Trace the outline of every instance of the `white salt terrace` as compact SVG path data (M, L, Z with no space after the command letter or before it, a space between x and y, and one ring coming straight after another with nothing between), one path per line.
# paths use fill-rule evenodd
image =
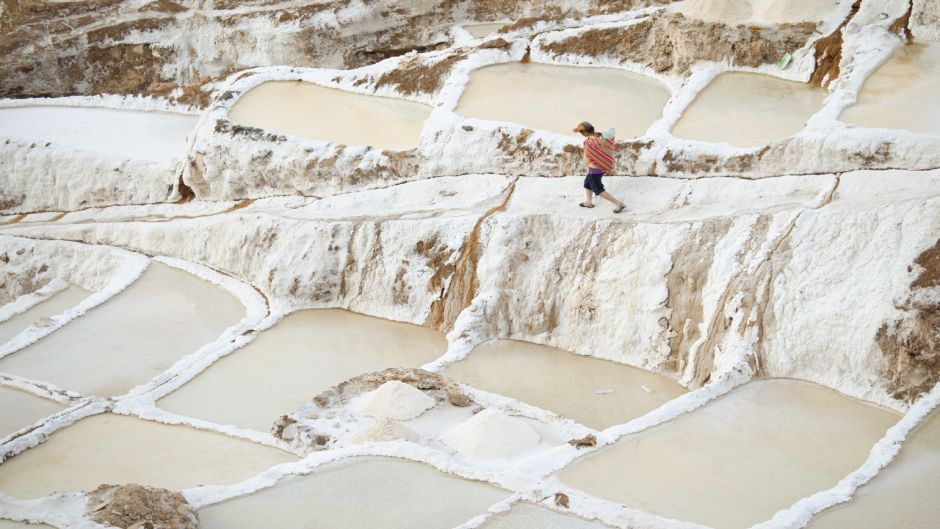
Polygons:
M54 384L58 387L89 395L110 396L120 395L162 373L180 358L215 340L226 328L238 322L245 314L245 308L227 292L190 274L153 261L143 275L123 292L34 344L0 360L0 371Z
M262 527L276 527L280 529L343 529L358 528L381 529L451 529L486 511L488 507L507 498L509 493L489 485L460 479L441 473L426 465L409 461L381 458L358 458L339 462L317 470L308 476L287 478L271 488L201 509L200 520L202 529L254 529Z
M443 335L426 328L360 315L340 310L305 310L287 316L243 348L222 359L180 389L161 399L157 405L169 411L221 424L230 424L267 432L277 418L298 408L319 392L351 377L391 367L415 367L431 361L443 354L447 345Z
M932 416L915 430L905 443L899 456L870 482L858 490L850 503L841 504L821 513L808 524L808 529L882 529L892 527L908 529L936 529L940 520L940 504L937 500L937 492L940 488L940 412L934 412Z
M27 310L0 323L0 344L5 343L25 329L45 319L59 314L77 305L91 293L75 285L70 285L64 290L57 293Z
M785 380L754 381L699 409L651 429L624 438L613 445L576 461L559 475L565 484L613 501L670 518L707 525L719 529L742 529L767 519L803 497L831 487L865 461L873 445L897 419L898 415L809 383Z
M237 100L227 116L233 123L324 141L353 146L367 145L382 149L407 150L417 146L424 121L429 117L431 110L429 106L404 100L358 94L300 81L270 81L251 89Z
M186 137L196 127L197 116L159 112L132 111L87 107L41 106L0 108L0 137L44 145L50 143L55 146L125 159L143 160L164 163L174 159L182 161L186 153Z
M684 388L672 379L606 360L580 356L553 348L517 341L501 340L477 347L467 359L448 366L445 370L446 375L483 390L508 396L566 417L593 428L601 429L639 417L685 392Z
M483 525L480 529L612 529L601 522L585 520L572 515L563 514L538 506L526 503L518 503L507 512L496 515Z
M683 113L671 132L677 137L710 142L723 142L738 147L758 147L790 137L804 128L807 120L820 109L827 94L826 90L803 83L778 79L768 75L749 73L731 72L721 74L709 83Z
M0 439L5 437L23 428L34 424L42 419L62 410L64 406L52 401L10 387L0 386Z
M620 70L600 68L568 67L516 62L485 67L471 72L470 81L460 99L455 112L464 117L516 123L536 129L541 129L567 135L575 135L570 131L581 121L591 121L600 131L613 126L620 138L642 136L655 120L659 119L670 94L666 87L654 79Z
M32 498L47 495L57 491L89 491L104 483L115 484L135 483L177 490L205 484L225 485L239 482L277 464L295 461L296 457L280 450L227 436L180 426L171 426L120 415L102 414L89 417L52 434L47 441L0 464L0 492L20 498Z
M908 130L921 133L940 134L940 43L921 44L917 43L900 47L889 60L867 79L860 93L856 104L846 109L840 117L843 122L858 126Z

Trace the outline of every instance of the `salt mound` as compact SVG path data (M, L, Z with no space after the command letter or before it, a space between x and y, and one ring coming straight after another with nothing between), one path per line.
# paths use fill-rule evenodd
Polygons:
M392 380L383 384L376 389L363 395L351 406L356 412L373 417L401 420L414 419L435 405L435 399L426 395L420 390L400 381Z
M540 435L521 419L508 416L496 410L487 409L480 412L470 419L458 425L440 437L441 442L465 455L476 457L511 457L534 447L539 443Z
M383 442L399 440L404 440L416 442L420 439L419 435L409 428L393 420L387 419L379 419L374 422L368 427L360 431L355 437L353 441L357 443L376 442Z

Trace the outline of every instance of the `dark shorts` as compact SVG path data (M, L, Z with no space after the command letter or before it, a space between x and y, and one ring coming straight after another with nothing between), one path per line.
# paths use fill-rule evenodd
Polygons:
M590 190L596 195L601 195L605 190L604 186L602 182L603 172L597 173L593 173L589 172L584 181L584 188Z

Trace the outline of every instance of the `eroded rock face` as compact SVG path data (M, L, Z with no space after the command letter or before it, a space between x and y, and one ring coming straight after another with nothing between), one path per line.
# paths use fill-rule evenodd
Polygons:
M934 386L940 379L940 239L936 244L919 255L912 267L920 270L920 274L911 285L911 295L900 308L902 315L896 321L886 323L879 329L876 339L887 363L885 378L888 382L888 388L894 398L911 403Z
M103 525L125 529L197 529L199 525L198 513L179 492L134 484L127 485L102 485L88 494L86 513L92 520Z
M919 40L940 41L940 4L934 0L913 0L911 16L909 22L910 29L915 39Z
M541 46L547 52L554 55L575 54L594 56L614 55L622 62L634 62L646 65L659 72L686 73L696 62L729 60L735 66L755 67L776 61L787 52L793 52L803 47L815 29L815 24L805 23L765 27L742 25L731 25L702 21L686 17L680 13L657 12L635 24L619 27L590 29L568 38L547 43Z

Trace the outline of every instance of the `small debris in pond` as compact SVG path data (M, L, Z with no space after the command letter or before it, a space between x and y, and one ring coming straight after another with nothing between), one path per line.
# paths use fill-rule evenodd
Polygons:
M569 508L569 497L565 494L561 492L556 492L554 497L555 505L564 508Z
M588 447L592 447L596 446L596 436L593 434L589 434L582 438L570 440L568 444L577 448Z
M653 390L647 386L645 385L640 385L640 388L645 392L649 394L653 393Z
M596 391L597 396L598 395L606 395L614 393L613 389L600 389Z

